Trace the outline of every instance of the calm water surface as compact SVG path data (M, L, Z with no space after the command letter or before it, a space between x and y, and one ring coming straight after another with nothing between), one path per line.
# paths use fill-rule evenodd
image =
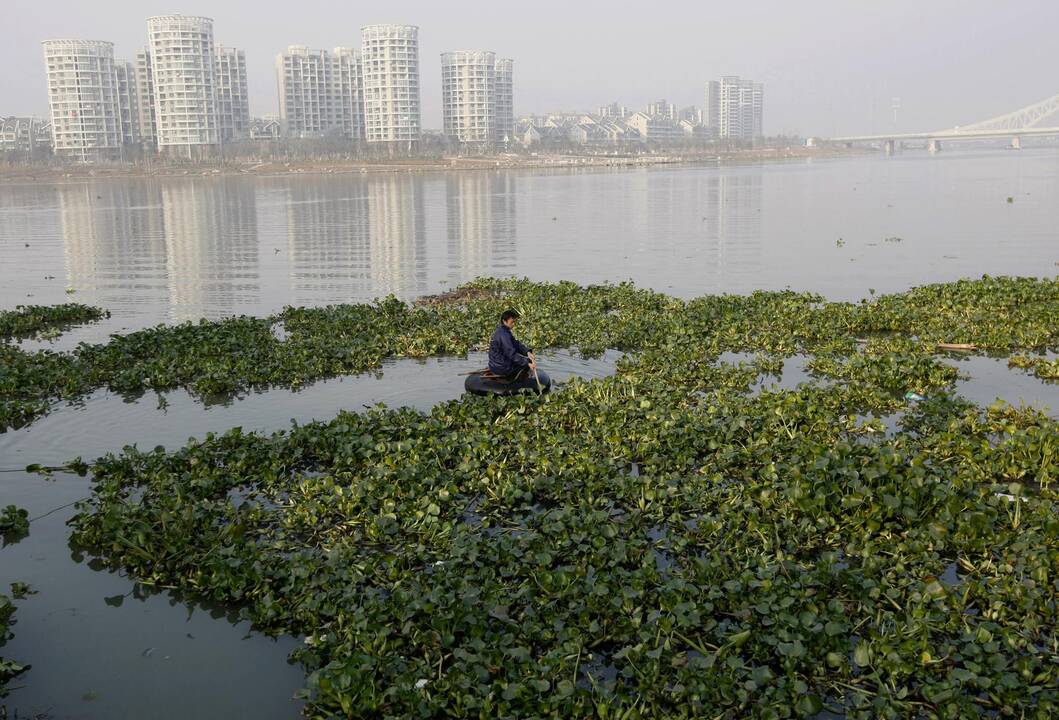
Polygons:
M581 172L467 172L458 174L140 179L0 187L0 307L74 300L109 308L111 319L38 345L62 349L125 329L241 313L267 314L288 306L361 301L393 293L404 299L440 291L482 275L590 282L627 280L681 296L790 287L844 300L985 273L1054 276L1059 272L1059 149L1005 151L991 149L759 166L662 168ZM320 382L298 393L280 389L246 395L225 405L204 406L180 391L167 394L164 408L154 395L128 400L100 390L78 405L62 406L24 430L0 434L0 504L17 503L35 517L29 538L0 551L0 588L20 579L39 591L19 604L15 637L0 653L34 665L7 704L22 713L48 712L54 718L183 717L265 718L296 717L299 705L290 698L303 681L302 670L285 662L298 638L267 639L217 608L204 608L168 594L151 594L120 574L101 571L68 544L69 504L89 493L87 480L64 474L47 481L19 470L29 463L58 464L78 455L90 459L128 445L178 447L190 438L236 426L271 431L377 402L425 408L461 393L461 372L483 365L482 357L388 363L380 374ZM999 397L1059 409L1059 387L1007 370L1003 362L974 357L956 364L968 377L957 390L980 403ZM593 376L612 371L614 356L589 363L558 352L544 361L553 377ZM789 384L805 379L792 362Z
M1059 148L1012 151L986 149L975 152L926 153L738 167L691 167L569 172L485 172L278 177L200 177L98 181L55 185L0 186L0 306L73 300L109 307L116 317L89 335L159 323L243 313L266 314L289 305L360 301L392 293L404 298L435 292L482 275L590 282L629 280L681 296L789 287L817 291L833 299L861 298L872 288L885 293L924 283L990 273L1056 275L1059 266Z

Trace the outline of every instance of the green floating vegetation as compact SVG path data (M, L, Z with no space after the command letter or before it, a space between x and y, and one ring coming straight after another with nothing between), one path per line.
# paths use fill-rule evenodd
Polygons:
M19 664L13 660L0 655L0 701L10 695L10 681L25 672L30 667ZM13 618L16 608L10 597L0 592L0 648L13 636L10 630L15 622ZM25 595L24 588L20 583L12 585L13 596ZM6 717L6 707L0 704L0 717Z
M0 311L0 339L22 338L45 333L55 333L72 326L96 321L109 316L108 312L102 309L77 303L67 303L51 306L17 306L14 310Z
M812 295L784 293L705 297L685 303L633 288L481 282L490 292L454 306L414 308L395 303L285 312L286 342L309 347L320 370L367 361L382 352L429 353L480 342L502 305L521 307L530 344L632 349L611 378L572 382L550 396L454 399L426 412L381 407L268 435L231 430L173 451L126 449L92 464L93 492L72 521L73 541L144 582L230 605L266 632L304 634L306 645L293 656L305 666L308 717L536 717L659 718L814 717L824 710L851 718L1054 717L1059 706L1057 422L1032 408L979 407L952 395L957 372L934 354L937 341L972 343L989 350L1054 346L1056 282L987 278L853 304L829 304ZM791 353L803 353L813 379L791 390L760 390L759 380L779 373ZM732 364L718 361L724 351L758 352L753 360ZM199 361L189 347L173 378ZM226 365L210 382L233 377L236 365ZM364 360L335 355L344 345Z
M1034 375L1042 379L1054 380L1059 379L1059 358L1049 360L1049 359L1024 355L1016 355L1009 358L1008 362L1009 366L1024 369L1031 370Z
M387 358L461 355L486 345L500 311L512 305L526 317L520 332L533 347L577 347L588 356L610 348L637 353L650 347L676 351L693 342L704 357L725 351L782 354L828 350L848 355L859 336L889 341L893 352L922 354L938 343L966 343L989 352L1042 351L1059 346L1059 281L987 276L978 280L927 286L858 303L834 303L810 293L756 292L746 296L707 296L686 302L626 284L583 287L567 282L552 284L513 280L480 280L434 301L410 306L391 297L375 303L289 309L268 318L241 317L157 327L113 337L106 344L85 344L70 353L28 352L0 344L0 430L21 426L46 413L55 401L77 399L101 386L126 395L182 388L207 401L264 386L300 387L320 379L370 370Z
M29 520L27 511L12 504L5 507L0 511L0 537L5 545L14 543L29 535Z

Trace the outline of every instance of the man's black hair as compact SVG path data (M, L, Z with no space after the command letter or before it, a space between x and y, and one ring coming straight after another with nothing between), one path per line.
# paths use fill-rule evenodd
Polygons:
M501 322L505 322L510 319L519 319L520 317L519 313L512 309L510 309L503 312L501 316Z

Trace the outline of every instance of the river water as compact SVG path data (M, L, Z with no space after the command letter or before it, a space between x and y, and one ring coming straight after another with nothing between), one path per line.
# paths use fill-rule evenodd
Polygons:
M27 342L24 347L68 348L80 340L102 341L112 332L206 317L273 313L284 306L363 301L393 293L408 299L485 275L590 283L628 280L679 296L791 287L841 299L986 274L1059 275L1059 149L989 149L728 167L664 167L629 170L471 172L423 174L201 177L0 185L0 308L75 300L108 308L113 317L50 342ZM377 402L425 408L461 393L459 373L484 363L476 357L388 363L380 373L320 382L298 393L280 389L246 395L223 405L203 406L181 391L130 400L99 391L78 404L62 406L24 430L0 433L0 506L15 502L34 517L29 538L0 550L0 593L13 581L27 581L38 593L19 602L14 637L0 653L33 665L6 703L21 714L45 712L54 718L183 717L265 718L297 717L303 672L285 660L299 638L266 638L218 608L204 608L167 593L150 593L119 573L105 572L68 545L69 504L89 493L87 479L59 474L49 481L20 471L29 463L60 464L78 455L90 459L127 445L176 447L195 437L236 426L271 431ZM957 363L968 377L957 389L978 402L1021 400L1059 410L1059 386L1038 381L986 357ZM590 362L557 352L544 361L553 377L592 376L611 371L615 357Z

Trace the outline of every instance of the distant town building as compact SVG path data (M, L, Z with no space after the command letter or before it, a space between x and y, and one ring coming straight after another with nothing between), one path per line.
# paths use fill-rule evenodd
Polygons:
M391 150L412 150L418 143L421 129L418 30L417 26L397 25L369 25L362 28L362 58L364 97L365 139L369 145L388 144Z
M704 124L713 131L722 139L732 139L749 140L763 135L763 87L761 83L742 79L738 76L726 76L717 81L707 81L705 92Z
M492 146L496 137L496 57L493 51L458 51L441 53L443 129L446 136L463 145Z
M363 100L360 56L354 49L339 47L332 51L307 49L303 46L290 46L276 60L280 116L288 136L299 138L321 137L329 135L338 135L357 142L363 140Z
M509 58L498 58L495 67L495 112L496 116L495 125L496 142L502 145L511 142L514 131L514 113L513 70L514 60Z
M605 118L613 118L622 119L631 114L628 108L616 102L615 102L608 105L599 107L598 116Z
M689 120L681 119L677 124L686 140L690 140L698 142L708 142L715 139L710 129L701 123L695 122Z
M636 130L642 140L663 144L675 142L684 139L684 133L669 116L658 114L654 115L643 112L638 112L625 119L628 126Z
M649 104L645 110L646 114L653 117L660 118L671 121L676 121L676 106L664 99Z
M251 140L260 141L272 141L280 139L282 135L282 124L280 118L274 115L268 115L260 117L252 117L250 121L249 132L249 136Z
M677 121L685 121L694 125L703 125L704 123L702 110L696 106L689 106L681 109L677 114Z
M244 51L218 45L215 49L215 80L219 136L222 143L248 138L250 119L246 62Z
M0 117L0 155L18 155L27 160L32 159L39 154L44 155L50 153L52 140L50 121L36 117L11 117Z
M213 23L211 18L177 15L152 16L147 22L153 79L157 146L160 152L196 159L213 154L218 147L219 137Z
M117 83L112 43L101 41L71 40L50 40L43 43L54 151L58 155L84 162L120 159L122 146L122 132Z

